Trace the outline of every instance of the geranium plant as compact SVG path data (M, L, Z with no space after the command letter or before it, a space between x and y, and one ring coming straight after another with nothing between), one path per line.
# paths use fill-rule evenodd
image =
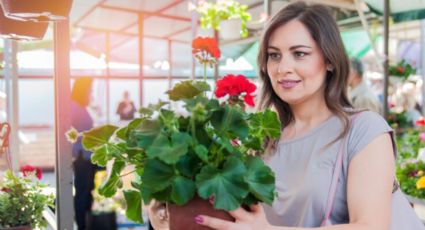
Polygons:
M215 94L219 99L206 96L211 87L204 81L183 81L175 85L171 90L167 91L170 101L161 101L140 110L140 118L135 119L126 126L122 127L107 125L79 134L75 130L68 133L74 138L81 134L84 148L93 151L92 162L102 166L112 160L113 166L108 179L99 189L99 193L105 196L112 196L122 185L121 172L126 165L134 165L136 177L132 182L133 189L123 191L127 206L126 216L132 220L141 222L141 199L147 204L153 199L162 202L168 202L179 205L185 204L196 195L204 199L214 198L215 209L233 210L242 205L260 202L272 203L275 195L275 178L273 172L263 162L260 155L265 151L264 140L278 138L280 134L280 123L275 112L270 110L248 113L244 110L244 102L250 106L254 105L253 94L256 86L241 75L235 76L230 75L217 82ZM169 109L170 102L177 102L185 110L182 114Z
M401 190L406 194L410 196L422 199L425 199L425 174L424 176L425 168L425 164L423 161L412 159L407 161L403 162L397 166L397 171L396 173L398 181L399 181Z
M245 38L248 34L247 23L251 18L251 14L247 13L248 6L240 3L234 0L218 0L215 2L205 0L201 0L195 9L200 15L200 24L202 28L212 28L216 30L220 30L220 23L222 20L237 19L241 19L241 36Z
M196 37L192 42L192 53L199 62L199 63L203 65L204 71L204 81L206 81L207 72L207 68L208 66L212 68L214 64L216 64L221 55L221 53L216 40L214 38L208 37Z
M43 210L49 206L53 207L54 195L52 194L46 194L43 190L47 185L41 183L37 180L42 176L41 170L39 168L27 165L21 169L20 175L18 175L9 170L4 173L4 177L0 182L0 229L21 226L29 226L33 228L38 228L45 227L47 223L42 214Z
M408 63L403 59L401 61L394 65L389 66L389 75L399 77L405 80L412 74L414 74L416 73L416 69L414 68Z

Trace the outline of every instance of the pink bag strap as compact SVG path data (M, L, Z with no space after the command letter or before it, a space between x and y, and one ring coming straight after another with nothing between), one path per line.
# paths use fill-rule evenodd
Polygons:
M329 220L333 207L333 203L335 198L338 182L341 172L343 155L344 151L343 151L348 141L348 133L344 138L339 147L339 149L337 155L337 159L334 170L332 178L330 190L328 196L327 203L325 211L325 216L321 224L321 226L325 226L330 225ZM352 127L351 126L355 120L361 113L356 113L358 114L353 115L351 121L350 128Z

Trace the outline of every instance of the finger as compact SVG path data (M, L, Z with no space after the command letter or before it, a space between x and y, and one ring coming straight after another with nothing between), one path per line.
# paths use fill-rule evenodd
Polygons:
M237 220L247 220L251 219L251 214L243 208L241 207L238 208L238 209L231 211L229 211L229 214L235 218Z
M263 210L263 206L262 205L258 203L259 204L253 204L249 206L251 211L255 213L261 212L265 211Z
M215 200L215 198L216 197L212 196L209 198L209 202L212 204L214 204Z
M222 230L229 230L234 228L232 228L234 224L234 223L220 219L207 216L199 215L195 217L195 222L198 224L205 226L207 226L213 229Z

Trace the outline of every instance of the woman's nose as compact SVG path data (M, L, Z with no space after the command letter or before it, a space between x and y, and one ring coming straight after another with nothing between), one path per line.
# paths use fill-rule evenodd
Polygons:
M292 63L289 58L284 58L282 57L277 67L277 72L281 74L288 72L292 69Z

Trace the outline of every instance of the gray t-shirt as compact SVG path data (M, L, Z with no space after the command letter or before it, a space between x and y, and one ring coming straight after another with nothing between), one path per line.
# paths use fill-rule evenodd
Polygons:
M328 195L330 189L334 166L336 162L338 149L342 141L342 138L326 148L324 147L334 140L341 132L343 125L338 117L333 116L303 136L289 140L280 140L275 153L267 157L265 161L275 173L276 179L276 188L277 196L272 206L264 205L267 218L271 224L281 226L315 227L319 227L324 217ZM355 120L348 134L348 144L342 148L344 152L342 170L338 184L330 220L334 224L349 223L349 217L347 203L347 181L348 167L351 159L374 139L384 133L392 133L392 130L381 116L373 112L362 112ZM399 190L393 194L392 223L391 229L405 230L425 229L401 192Z

